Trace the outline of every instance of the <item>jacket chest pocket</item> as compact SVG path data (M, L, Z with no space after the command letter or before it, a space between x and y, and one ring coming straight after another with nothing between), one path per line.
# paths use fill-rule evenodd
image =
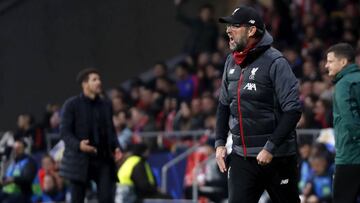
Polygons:
M241 69L238 67L232 67L234 68L230 68L227 73L227 79L229 83L231 82L238 81L240 79Z

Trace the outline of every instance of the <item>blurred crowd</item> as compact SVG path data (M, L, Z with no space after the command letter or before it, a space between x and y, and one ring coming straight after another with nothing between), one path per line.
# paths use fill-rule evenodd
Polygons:
M145 142L152 151L173 151L183 147L188 147L194 145L194 140L190 134L179 138L169 138L165 136L146 138L141 133L151 131L159 131L166 132L200 130L206 129L214 131L216 123L216 109L224 62L229 53L227 36L224 28L220 27L215 16L215 8L208 4L202 6L197 16L187 16L183 10L184 2L176 0L176 19L189 29L189 34L182 52L187 54L182 61L174 66L170 66L164 61L156 62L152 68L152 78L146 82L138 78L132 78L129 90L122 87L113 87L104 93L113 104L113 120L119 142L123 150L127 149L134 143ZM300 97L303 107L302 116L297 126L298 129L323 129L332 127L332 98L333 86L332 79L328 76L325 67L324 51L331 45L338 42L349 42L357 50L356 61L360 65L360 8L359 1L343 0L297 0L295 1L274 1L269 4L252 1L246 2L261 11L268 30L275 39L275 47L282 51L300 82ZM58 176L55 158L47 154L47 136L59 134L59 127L61 119L61 105L55 104L48 104L44 118L41 122L36 122L30 114L26 113L18 115L17 128L13 134L13 141L2 135L0 153L10 159L12 149L23 154L32 154L34 158L27 158L34 161L33 184L39 186L37 196L34 201L45 201L47 197L55 201L65 200L64 181ZM301 176L299 182L299 190L303 197L303 202L330 202L334 155L333 146L326 144L319 143L312 137L299 137L299 144ZM212 136L204 136L199 139L208 147L213 145ZM209 156L214 152L210 148L205 154ZM16 159L23 156L17 154L12 159Z

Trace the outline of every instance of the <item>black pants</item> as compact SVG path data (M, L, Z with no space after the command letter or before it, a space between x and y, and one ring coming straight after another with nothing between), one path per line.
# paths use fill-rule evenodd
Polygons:
M334 187L334 191L333 195L334 203L354 203L356 200L357 195L360 195L360 164L356 165L336 165L335 170Z
M259 166L255 157L247 157L245 160L243 157L233 154L231 154L229 158L228 180L229 198L229 203L257 203L265 189L267 191L273 203L299 203L300 201L298 193L297 182L298 169L296 156L278 158L274 158L270 164L263 166Z
M97 195L99 203L114 203L115 187L115 181L114 176L110 174L113 173L112 165L105 162L99 161L91 160L89 165L88 172L88 181L93 180L95 181L97 188ZM79 203L84 202L85 195L88 183L81 182L75 181L71 181L71 203Z

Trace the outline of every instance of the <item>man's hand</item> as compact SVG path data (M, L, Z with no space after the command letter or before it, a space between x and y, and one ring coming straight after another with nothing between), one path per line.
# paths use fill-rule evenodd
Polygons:
M259 165L263 165L263 166L268 164L272 161L273 157L273 155L271 153L264 149L262 149L257 156L257 161Z
M81 140L80 143L80 149L81 151L86 153L95 154L97 153L97 149L93 146L92 147L89 143L89 140L88 139L86 140Z
M225 146L220 146L216 148L216 160L219 168L222 173L226 172L227 171L225 162L226 150Z

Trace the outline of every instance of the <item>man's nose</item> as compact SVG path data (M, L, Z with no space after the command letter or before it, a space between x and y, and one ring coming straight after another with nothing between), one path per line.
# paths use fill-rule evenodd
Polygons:
M231 28L232 27L228 26L226 28L226 33L229 34L231 30Z

